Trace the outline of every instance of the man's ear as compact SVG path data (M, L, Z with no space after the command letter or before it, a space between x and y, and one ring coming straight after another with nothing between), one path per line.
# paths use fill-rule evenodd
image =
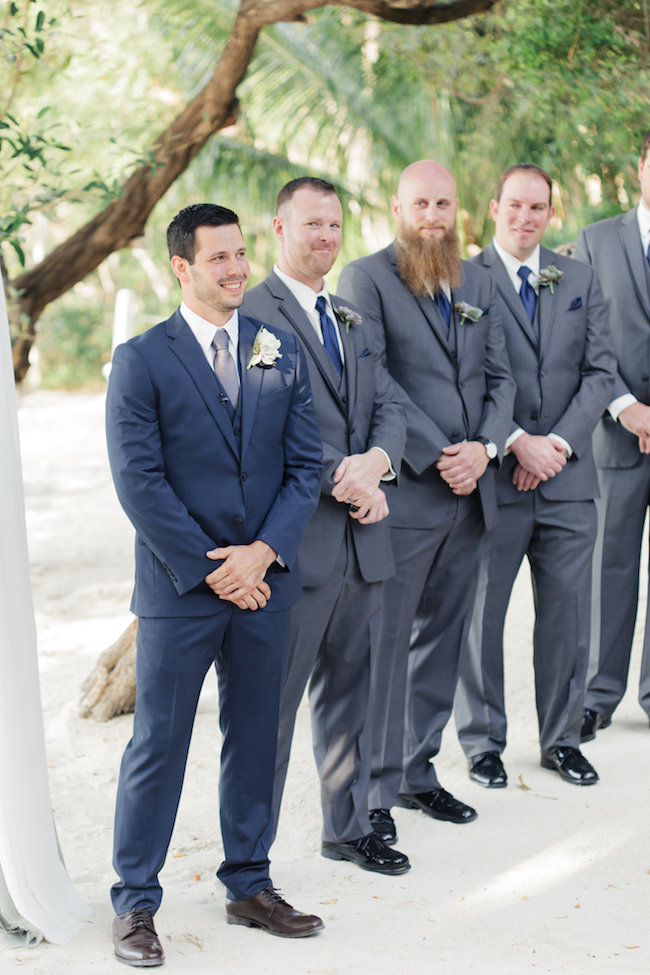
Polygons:
M180 282L184 282L188 280L189 276L188 267L189 262L178 255L174 255L171 259L171 267L173 272Z

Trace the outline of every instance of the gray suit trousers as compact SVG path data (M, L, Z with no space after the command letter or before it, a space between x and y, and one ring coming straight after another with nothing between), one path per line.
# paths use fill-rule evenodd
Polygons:
M470 616L480 549L484 528L477 495L459 499L454 520L430 529L391 528L391 536L397 569L395 577L386 583L379 650L373 668L373 763L369 802L371 808L391 808L401 792L424 792L439 787L432 759L438 754L443 730L451 713L457 679L458 657Z
M504 696L503 637L506 613L514 581L525 555L530 563L536 616L533 639L533 657L540 744L543 752L556 745L578 747L589 646L592 555L596 531L596 514L593 501L547 501L536 491L527 492L517 503L499 506L499 522L487 537L468 642L462 656L455 710L456 724L461 745L469 759L487 751L502 752L505 747L507 726Z
M378 642L383 582L369 583L360 577L350 532L347 531L342 541L334 570L325 585L303 589L302 597L292 611L290 646L281 704L273 801L276 829L284 789L297 710L308 682L314 753L320 777L324 841L343 842L359 838L372 832L368 816L368 791L370 775L370 686L371 656Z
M595 616L591 644L591 653L584 705L606 718L610 716L620 702L626 690L630 658L637 611L641 546L643 526L650 500L650 456L640 456L638 464L629 468L599 468L598 473L602 497L596 502L598 513L598 538L594 563L594 604ZM650 718L650 638L649 619L647 614L639 691L639 703Z

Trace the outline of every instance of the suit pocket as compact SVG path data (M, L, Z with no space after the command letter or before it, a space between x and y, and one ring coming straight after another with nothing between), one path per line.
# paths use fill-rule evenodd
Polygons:
M582 307L582 297L580 296L574 299L569 306L568 311L576 310Z

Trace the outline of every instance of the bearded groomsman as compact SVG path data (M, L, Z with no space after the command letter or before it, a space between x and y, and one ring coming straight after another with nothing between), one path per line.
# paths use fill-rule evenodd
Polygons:
M638 167L641 198L635 209L587 227L579 235L575 256L591 264L600 278L607 307L618 367L612 400L594 432L594 449L601 491L598 505L599 539L602 543L602 564L596 565L594 601L598 611L598 623L593 632L589 678L585 695L581 737L584 742L594 738L598 729L607 727L626 689L637 610L641 543L650 494L650 130L643 137ZM650 717L650 631L646 622L638 699L643 711Z
M459 737L470 764L470 778L485 787L504 787L508 779L500 756L506 744L503 667L503 629L512 587L524 555L528 558L533 581L536 619L533 640L536 695L542 766L557 771L564 780L580 785L596 784L598 775L578 749L589 640L591 564L597 524L593 499L599 494L591 441L593 430L608 402L614 379L615 365L602 293L593 270L542 247L540 242L553 215L551 177L538 167L528 163L510 167L501 174L490 208L496 229L494 240L474 261L489 271L495 283L512 372L517 383L513 425L507 441L507 455L497 476L498 524L489 534L481 568L467 654L463 657L456 710Z
M496 519L494 474L511 423L514 383L510 375L492 280L483 270L460 259L455 222L457 204L455 179L446 167L432 160L421 160L405 168L391 204L399 235L387 248L348 265L340 277L339 292L354 302L374 327L377 352L402 390L408 425L405 457L399 489L387 488L397 575L386 584L381 640L374 670L373 766L370 798L372 826L386 839L396 836L390 809L395 803L420 810L436 819L465 824L476 818L477 812L441 787L433 765L451 711L456 686L459 653L470 618L480 548L485 529Z
M401 464L406 432L404 409L395 402L397 390L372 353L372 329L364 319L328 292L324 279L340 251L343 212L334 185L317 178L305 177L293 180L279 191L273 228L278 244L278 262L262 284L251 290L244 302L246 312L295 335L306 354L324 453L324 469L319 503L306 531L300 551L303 596L292 613L290 650L281 706L273 808L277 819L285 781L296 713L308 681L315 756L320 776L323 819L322 855L331 859L351 861L375 873L398 875L409 869L409 859L376 836L368 817L368 789L370 770L369 703L371 654L377 649L383 581L395 572L386 519L388 508L382 486L394 480Z

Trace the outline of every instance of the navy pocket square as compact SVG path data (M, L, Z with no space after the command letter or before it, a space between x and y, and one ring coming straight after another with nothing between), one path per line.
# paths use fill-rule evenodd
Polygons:
M569 307L569 311L581 308L582 306L582 297L579 296L573 300Z
M371 355L369 348L365 348L362 352L359 357L360 359Z

